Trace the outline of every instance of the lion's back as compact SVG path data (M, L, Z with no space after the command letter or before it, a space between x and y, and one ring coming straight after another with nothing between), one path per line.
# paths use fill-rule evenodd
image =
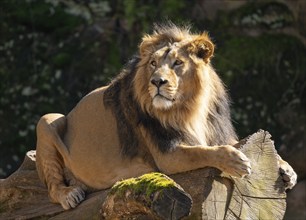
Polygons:
M93 91L84 97L72 111L67 116L67 124L65 136L63 138L66 145L69 149L71 162L67 165L77 177L84 180L84 175L89 182L96 182L88 180L98 172L102 177L104 172L109 173L109 167L105 164L112 164L119 159L120 149L117 133L116 121L111 111L106 108L103 103L103 96L107 87L103 87Z
M70 155L70 161L66 165L78 179L85 183L86 185L96 189L101 189L108 188L117 181L124 178L128 178L132 176L138 176L144 173L149 172L154 170L151 165L146 162L140 157L136 157L132 159L123 157L121 144L118 137L117 119L111 108L105 105L103 101L105 92L108 87L103 87L93 91L83 98L79 103L67 116L67 124L65 136L63 138L65 143L69 149Z

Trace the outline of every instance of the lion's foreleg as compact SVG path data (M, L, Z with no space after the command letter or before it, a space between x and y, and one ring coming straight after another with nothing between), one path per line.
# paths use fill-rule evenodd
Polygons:
M164 153L158 151L156 147L150 150L158 167L161 171L167 174L172 174L196 169L206 167L215 167L233 176L240 177L250 174L251 170L250 162L248 158L241 152L233 147L229 145L208 147L206 146L188 146L180 145L170 152Z
M66 121L65 116L58 114L49 114L42 117L38 123L37 128L37 132L36 161L38 173L41 180L47 185L49 194L51 200L56 203L60 203L64 209L68 209L73 208L79 204L85 197L85 194L81 187L77 186L66 186L64 175L64 168L65 164L69 158L68 152L66 147L61 140L61 133L65 131Z

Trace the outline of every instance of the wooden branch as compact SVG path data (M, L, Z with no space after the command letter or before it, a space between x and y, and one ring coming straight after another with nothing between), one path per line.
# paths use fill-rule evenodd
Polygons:
M284 183L279 173L279 168L276 156L277 156L273 141L271 141L271 135L267 132L261 130L248 138L244 142L240 142L241 149L251 161L252 169L252 174L244 179L234 179L234 187L231 199L225 219L236 219L237 215L241 219L283 219L286 207L286 196Z
M212 183L211 190L205 197L203 207L203 219L283 219L286 207L286 196L284 184L280 176L277 160L277 154L270 134L265 131L261 130L238 143L239 147L244 154L250 159L252 167L252 174L242 179L232 177L223 175L223 178L219 177L215 177Z
M16 172L6 179L0 181L0 219L25 219L38 218L67 219L111 219L118 218L141 219L178 219L190 214L186 219L282 219L286 208L286 196L283 182L280 177L277 162L277 155L270 134L264 131L260 131L239 142L239 146L252 162L252 174L244 179L238 179L222 174L219 170L212 168L201 169L174 175L170 178L162 174L155 173L117 183L112 190L105 190L87 195L86 200L73 210L65 211L57 204L53 204L49 201L46 188L39 181L35 165L35 151L28 152L22 165Z

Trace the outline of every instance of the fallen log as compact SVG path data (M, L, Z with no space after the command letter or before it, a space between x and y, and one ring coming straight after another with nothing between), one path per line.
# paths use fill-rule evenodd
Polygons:
M35 164L35 151L28 152L23 163L19 169L6 179L0 181L0 219L27 219L40 218L61 219L183 219L282 219L286 209L286 198L285 187L279 173L277 162L277 153L269 133L262 130L239 142L238 146L248 157L251 161L252 167L252 174L244 179L239 179L223 174L219 170L212 168L206 168L178 174L171 175L171 179L165 175L157 173L147 174L141 177L125 180L116 184L112 189L104 190L86 195L86 200L73 210L64 211L60 205L51 203L48 198L47 190L43 184L39 181Z

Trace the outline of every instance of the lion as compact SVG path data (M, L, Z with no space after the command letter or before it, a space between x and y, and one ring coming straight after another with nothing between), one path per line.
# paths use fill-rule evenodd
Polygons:
M37 125L37 152L36 161L39 178L46 184L51 202L60 203L63 208L67 210L75 207L85 199L85 193L92 190L101 190L111 187L116 181L137 176L154 171L158 171L169 175L205 167L214 167L234 177L241 178L251 173L251 165L249 159L240 151L234 147L238 139L231 122L229 98L223 83L212 67L210 60L214 53L214 45L207 32L198 34L192 33L188 27L179 27L173 24L155 26L154 32L143 37L139 49L139 53L131 59L121 72L109 85L97 89L91 92L82 99L68 115L57 114L53 113L42 116ZM288 187L292 188L296 181L296 174L288 163L279 158L281 168Z

